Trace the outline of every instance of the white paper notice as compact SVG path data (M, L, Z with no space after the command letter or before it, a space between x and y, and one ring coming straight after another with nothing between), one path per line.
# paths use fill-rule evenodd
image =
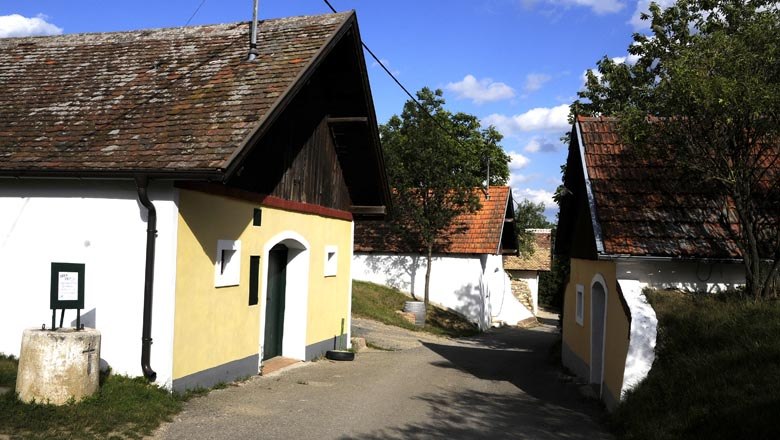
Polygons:
M58 285L58 300L63 301L78 301L78 272L59 272Z

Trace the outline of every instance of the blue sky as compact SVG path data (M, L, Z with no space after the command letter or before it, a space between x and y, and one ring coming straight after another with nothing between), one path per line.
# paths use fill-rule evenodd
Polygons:
M337 11L356 9L363 39L411 92L426 86L443 89L449 110L475 114L486 124L494 124L505 136L502 144L513 160L511 184L516 201L525 198L546 203L548 216L553 220L556 209L550 198L560 181L560 165L565 162L566 152L558 139L569 128L566 122L568 107L583 84L583 73L604 56L623 60L633 32L643 31L643 23L638 20L638 11L647 9L646 0L384 0L331 0ZM97 32L183 26L203 0L181 0L114 2L91 0L7 0L0 3L0 37L60 33ZM406 96L366 54L375 106L380 123L400 112ZM252 12L252 0L205 0L190 24L207 24L250 20ZM329 9L322 0L260 0L260 18L328 13Z

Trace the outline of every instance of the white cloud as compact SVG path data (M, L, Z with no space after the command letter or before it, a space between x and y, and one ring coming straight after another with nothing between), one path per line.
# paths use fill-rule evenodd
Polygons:
M615 13L621 11L625 6L624 2L617 0L546 0L550 3L555 4L573 5L591 8L594 13L599 14Z
M521 154L513 152L509 152L510 161L509 166L510 170L518 170L523 168L529 164L530 161L531 160Z
M463 80L455 83L448 83L444 88L455 93L459 99L469 99L477 104L513 98L515 94L514 90L509 86L501 82L495 82L489 78L478 80L471 74L465 76Z
M563 104L558 106L549 108L542 107L532 109L524 113L518 115L510 116L499 114L491 114L482 119L482 124L486 126L491 125L495 126L504 136L510 136L515 135L521 132L540 131L564 131L569 129L568 117L569 113L569 104Z
M528 153L545 152L554 152L558 150L557 146L553 143L544 138L535 138L527 143L523 150Z
M637 6L629 22L633 27L635 31L649 29L651 24L649 20L641 20L640 15L642 13L646 13L649 11L649 7L651 0L637 0ZM676 0L653 0L663 9L673 5Z
M526 75L525 85L523 90L527 93L530 93L541 89L544 84L551 80L551 76L544 74L531 73L531 74Z
M46 21L46 16L40 14L36 17L28 18L18 14L12 14L10 15L0 16L0 38L33 36L52 35L58 35L62 33L63 29L52 24Z
M616 64L627 64L631 66L635 65L639 59L639 55L630 54L625 55L627 56L613 57L611 60ZM584 70L581 76L583 87L587 82L587 70ZM592 69L595 76L600 80L602 75L596 68Z
M509 187L514 186L529 181L531 178L531 176L520 174L510 173L510 177L508 183Z
M543 189L534 189L526 188L522 189L518 188L512 188L513 195L516 200L526 199L535 203L543 203L547 209L552 208L557 208L557 205L553 199L553 193Z
M394 76L398 76L400 75L400 71L391 67L391 65L390 61L384 58L380 58L378 63L376 60L372 62L371 67L380 68L381 70L383 64Z

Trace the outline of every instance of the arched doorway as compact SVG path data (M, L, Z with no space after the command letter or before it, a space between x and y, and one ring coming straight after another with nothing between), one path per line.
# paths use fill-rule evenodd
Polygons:
M598 387L599 393L601 397L604 372L604 356L605 342L607 293L603 277L597 275L594 279L591 285L591 332L590 345L591 349L590 362L590 383L594 384Z
M264 329L264 340L263 361L283 354L284 319L286 290L286 275L288 252L288 247L282 244L277 244L269 251L268 258L267 291L266 295Z
M265 258L263 291L264 306L261 313L260 340L260 351L262 360L280 356L304 360L306 351L306 336L308 305L309 263L310 254L308 242L298 234L289 231L277 235L268 241L264 249Z

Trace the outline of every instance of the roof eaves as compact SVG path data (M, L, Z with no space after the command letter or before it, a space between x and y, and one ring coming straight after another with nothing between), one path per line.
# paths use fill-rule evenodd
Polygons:
M597 252L601 254L605 253L601 228L596 211L596 206L588 171L585 156L585 149L580 122L579 120L575 122L575 126L580 156L587 195L593 230L596 243Z
M227 182L240 167L243 160L248 154L258 139L271 127L273 123L292 100L300 89L304 86L306 80L312 76L319 65L352 26L355 21L355 11L350 11L340 26L318 50L287 88L273 104L242 141L240 145L222 165L225 170L223 180Z

